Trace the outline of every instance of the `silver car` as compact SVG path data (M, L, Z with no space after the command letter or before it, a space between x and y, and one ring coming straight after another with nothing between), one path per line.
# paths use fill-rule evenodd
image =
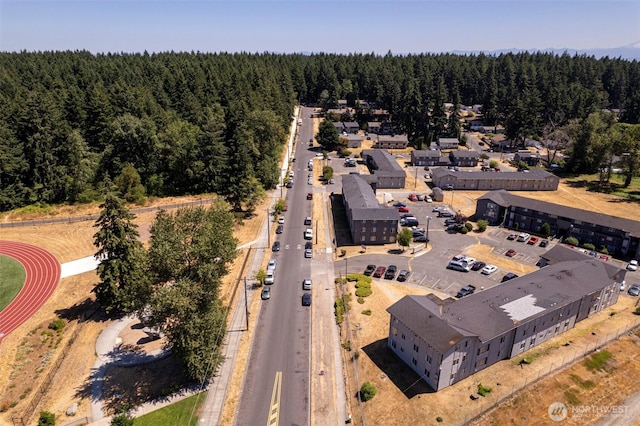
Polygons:
M312 280L309 278L305 278L303 281L302 286L303 290L311 290L312 284Z

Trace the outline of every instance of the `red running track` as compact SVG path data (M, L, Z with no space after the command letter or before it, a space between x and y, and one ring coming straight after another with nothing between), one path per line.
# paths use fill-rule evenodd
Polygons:
M6 308L0 312L0 341L7 335L16 329L41 308L57 287L61 274L61 267L59 262L52 254L45 250L28 244L9 241L0 241L0 254L13 258L22 264L26 272L25 282L21 290Z

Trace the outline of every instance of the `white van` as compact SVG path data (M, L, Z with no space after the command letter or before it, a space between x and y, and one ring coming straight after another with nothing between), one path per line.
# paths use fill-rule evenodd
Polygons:
M271 271L267 271L265 282L266 285L270 285L274 283L274 278L275 270L269 270Z

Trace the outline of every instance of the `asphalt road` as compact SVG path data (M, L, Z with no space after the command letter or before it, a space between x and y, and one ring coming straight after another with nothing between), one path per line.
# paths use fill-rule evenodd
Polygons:
M284 231L281 235L271 234L271 244L276 239L281 242L281 251L271 254L271 258L277 261L275 280L271 290L271 299L262 302L259 320L256 326L254 341L239 406L237 425L309 425L310 405L309 397L310 345L310 319L312 307L302 306L302 279L311 276L311 259L304 258L304 218L311 215L311 201L306 200L307 193L312 191L312 186L307 184L307 162L316 154L309 150L308 143L313 131L312 122L306 107L301 115L303 123L299 130L299 136L294 150L295 162L291 163L294 174L294 187L285 191L288 210L285 215Z

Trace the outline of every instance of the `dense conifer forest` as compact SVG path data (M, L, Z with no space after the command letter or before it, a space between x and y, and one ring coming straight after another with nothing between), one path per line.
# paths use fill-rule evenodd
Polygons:
M332 107L341 98L356 106L356 99L366 100L390 111L397 130L408 134L412 143L430 140L456 127L457 114L446 115L443 104L482 104L486 123L505 125L508 135L517 140L527 137L541 138L549 127L559 128L605 109L622 111L620 121L636 125L640 117L640 63L616 59L536 53L466 56L448 54L403 56L364 54L339 55L329 54L301 55L230 53L93 54L84 51L0 53L0 212L36 203L80 203L98 199L105 184L116 185L124 197L133 202L147 195L157 196L215 192L224 196L237 210L251 210L262 193L278 184L278 162L295 103ZM592 167L586 163L575 163L575 171ZM365 122L367 118L360 114L355 119Z

